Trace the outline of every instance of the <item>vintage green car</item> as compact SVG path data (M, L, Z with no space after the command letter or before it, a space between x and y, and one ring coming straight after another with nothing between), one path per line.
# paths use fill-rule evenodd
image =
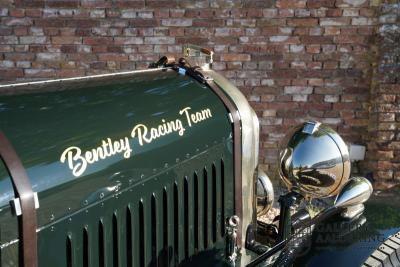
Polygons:
M0 85L0 266L278 266L400 266L400 217L390 205L374 200L367 202L373 189L367 178L355 177L350 179L350 163L347 147L339 135L326 126L311 121L294 128L283 142L279 165L280 176L289 189L279 197L280 215L269 222L259 220L273 205L274 194L271 181L258 167L259 127L257 116L239 90L223 77L211 69L213 54L210 50L187 45L184 57L177 62L164 57L145 70L75 78L14 84Z

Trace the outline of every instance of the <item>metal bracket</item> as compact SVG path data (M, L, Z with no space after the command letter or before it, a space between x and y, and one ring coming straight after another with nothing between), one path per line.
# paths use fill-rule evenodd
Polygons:
M13 210L13 214L17 216L18 216L22 215L22 211L20 198L16 198L12 200L11 199L10 204ZM39 207L39 203L37 191L33 193L34 199L34 203L35 209L38 209Z
M188 44L184 46L183 51L184 56L190 63L190 65L194 66L198 66L202 68L204 70L211 69L211 68L213 61L214 52L208 49L198 46L190 44Z
M238 216L234 215L233 216L226 218L225 225L225 254L226 258L230 263L234 263L238 255L237 238L237 233L239 226L240 220Z
M233 123L234 122L233 118L232 113L228 113L228 117L230 122Z
M362 214L365 208L364 209L364 204L358 204L346 208L341 214L341 215L344 219L351 220L355 218L359 218L357 217Z
M235 123L234 122L233 114L232 113L228 113L228 118L231 123ZM237 111L235 111L238 117L239 121L241 121L240 113Z
M318 130L318 129L321 124L321 123L313 121L310 121L305 123L302 131L303 133L310 134L310 135L314 133L314 132Z
M204 81L208 82L209 81L213 81L213 78L206 76L204 77Z

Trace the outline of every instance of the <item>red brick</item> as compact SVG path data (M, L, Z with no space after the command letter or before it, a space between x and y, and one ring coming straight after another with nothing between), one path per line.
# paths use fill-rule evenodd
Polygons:
M150 0L146 1L146 7L153 8L173 8L177 7L177 1L171 0Z
M66 21L65 19L53 18L40 19L42 18L38 19L35 19L34 22L35 26L42 27L51 27L60 28L66 26Z
M55 36L51 38L53 44L78 44L82 43L82 39L81 37L69 36L63 36L61 37Z
M316 45L307 45L306 48L307 53L313 53L315 54L320 53L321 49L321 46L318 44L314 44Z
M342 14L342 10L337 8L335 9L330 9L326 10L326 17L340 17Z
M337 26L350 25L351 19L346 17L340 17L338 18L321 18L320 21L320 25L323 26Z
M12 35L13 29L9 27L0 27L0 36L9 36L7 35L11 36ZM6 39L0 39L2 41L2 45L3 44L7 43L3 41ZM14 36L13 39L15 39L15 43L17 43L17 40Z
M210 19L202 20L196 19L194 20L193 21L193 27L220 27L224 26L224 20L220 19Z
M129 20L129 25L133 27L156 27L160 25L160 21L155 19L133 19Z
M79 6L80 1L78 0L54 0L50 1L46 1L46 6L52 8L52 7L59 8L75 8Z
M27 35L28 32L27 27L15 27L14 30L14 35L19 36Z
M39 9L26 9L25 12L26 16L31 17L40 17L42 15L42 11Z
M377 158L384 159L390 159L394 157L394 155L393 151L376 151L377 155L376 153Z
M339 27L335 27L329 26L330 27L325 27L324 35L339 35L340 33L340 29Z
M308 81L308 85L315 86L322 86L324 83L323 79L313 78L314 79L309 79Z
M111 37L84 37L83 40L83 44L94 45L103 45L112 44L113 42L113 38Z
M9 11L9 15L12 17L24 17L25 15L25 10L23 9L10 9Z
M276 5L279 8L302 8L306 7L306 1L304 0L277 0Z
M73 53L77 52L77 49L75 45L62 45L60 49L62 53Z
M335 3L335 0L308 0L307 3L307 7L310 8L330 7L334 7Z
M26 26L33 25L33 22L31 18L24 17L22 18L9 17L7 18L3 18L2 21L2 26Z
M29 0L18 0L20 1L15 1L15 3L16 7L27 8L44 8L45 6L45 1L43 0L44 1L39 0L35 1Z
M359 12L360 12L360 16L367 17L372 17L376 14L375 9L371 8L361 8Z
M328 44L333 43L333 38L328 36L302 36L300 39L300 41L306 44Z
M326 61L325 63L324 61L323 68L326 69L337 69L338 67L338 62L334 61Z
M128 60L128 56L127 54L109 53L105 53L103 54L99 54L99 60L102 61L126 61Z
M137 1L133 0L133 1L120 0L116 0L112 2L106 1L104 7L109 7L112 5L118 8L134 8L136 9L145 7L145 2L143 1ZM97 0L93 2L96 4L98 0Z
M1 70L0 80L6 80L12 78L14 79L17 78L23 77L24 74L22 69L3 69Z
M318 19L314 18L292 18L287 20L287 24L290 26L314 26L318 24Z
M82 28L89 27L95 27L99 25L99 21L95 19L71 19L66 21L66 25L70 27L78 27Z
M346 35L339 35L334 37L334 41L335 43L344 44L348 44L346 43L353 44L361 44L365 43L365 38L364 36Z

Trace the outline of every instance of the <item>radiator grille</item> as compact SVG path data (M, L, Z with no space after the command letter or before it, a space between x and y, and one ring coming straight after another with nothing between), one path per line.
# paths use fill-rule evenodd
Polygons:
M222 242L224 231L224 217L233 212L233 195L232 190L226 190L232 187L234 181L230 181L228 186L225 175L226 167L222 159L206 166L202 169L181 177L174 177L152 192L140 194L131 192L122 208L115 209L109 216L101 215L95 222L84 225L79 229L67 232L65 245L66 251L65 266L175 266L201 251L212 248L216 242Z

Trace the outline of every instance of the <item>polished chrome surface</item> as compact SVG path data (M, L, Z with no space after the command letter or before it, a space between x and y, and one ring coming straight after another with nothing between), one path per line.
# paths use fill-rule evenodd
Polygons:
M85 81L91 82L99 80L99 81L106 80L122 78L127 76L138 75L148 72L153 72L158 71L162 69L167 69L165 68L159 68L157 69L147 69L130 71L104 74L92 75L76 77L57 79L39 81L25 82L16 83L10 84L0 84L0 91L8 89L19 90L31 90L29 91L39 90L49 85L55 84L59 85L60 89L58 90L62 90L64 86L76 82L81 84Z
M208 49L198 46L190 44L184 46L183 50L185 59L192 67L197 66L201 67L204 70L208 70L211 68L213 61L214 52Z
M256 215L254 199L255 172L258 164L259 144L259 122L256 114L249 104L246 98L234 85L221 75L211 70L203 71L231 98L236 106L239 112L241 120L242 138L242 202L243 212L242 210L243 218L240 226L242 233L246 233L248 225L254 223L253 219ZM242 239L239 245L244 247L246 234L242 234Z
M373 191L372 185L366 178L362 177L353 177L341 188L340 192L337 196L334 203L334 207L342 207L344 208L357 205L362 204L368 200L371 195Z
M333 130L327 126L316 122L310 121L296 127L288 133L281 145L279 165L279 170L280 176L290 190L297 191L307 198L324 197L328 197L337 194L341 185L348 180L350 172L350 165L348 149L341 137Z
M270 179L269 178L263 171L259 169L258 172L257 182L256 193L256 201L257 217L264 215L265 215L272 206L274 198L274 193L273 186Z
M310 122L306 122L304 125L302 132L308 134L312 134L316 131L317 131L319 127L321 124L322 123L311 121Z
M348 207L346 210L341 213L342 218L347 219L353 219L357 217L363 213L365 209L365 208L364 204L359 204L357 205Z
M238 216L234 215L226 219L225 226L225 241L226 239L225 254L226 258L229 262L234 263L237 257L237 233L240 222L240 220Z

